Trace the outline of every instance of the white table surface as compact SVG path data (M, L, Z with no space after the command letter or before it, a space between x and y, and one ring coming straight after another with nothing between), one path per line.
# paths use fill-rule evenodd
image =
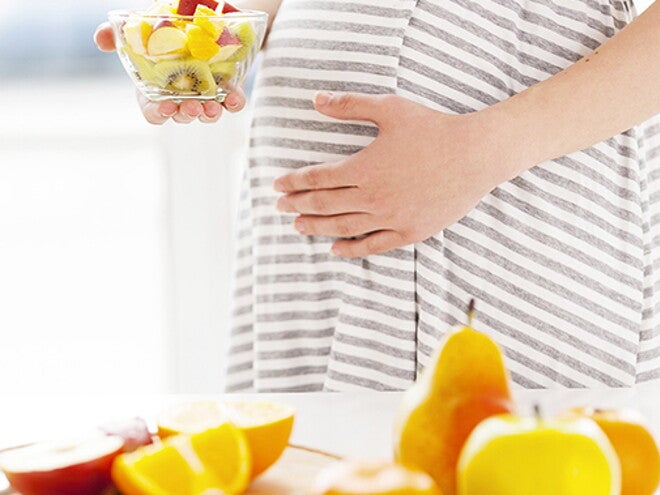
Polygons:
M393 418L402 393L356 392L348 393L276 394L244 395L240 397L274 400L284 402L296 408L296 419L291 442L350 457L391 458ZM81 433L107 421L138 416L153 421L161 410L170 404L219 396L126 396L80 395L73 396L51 395L0 396L0 450L11 446L43 439L60 438ZM520 412L529 412L533 403L539 403L548 415L571 406L588 405L595 407L631 407L640 411L648 420L657 438L660 438L660 382L633 389L581 390L522 390L514 392ZM4 480L0 480L0 491Z

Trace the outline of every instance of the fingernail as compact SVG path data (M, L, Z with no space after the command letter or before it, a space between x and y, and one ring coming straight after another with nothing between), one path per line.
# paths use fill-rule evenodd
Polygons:
M294 225L295 228L299 233L304 234L306 233L306 228L303 221L299 218L295 220Z
M226 100L225 103L228 108L233 109L237 108L239 105L239 101L237 97L232 95L229 95Z
M212 118L216 117L219 113L219 108L214 105L215 106L210 106L210 108L206 108L205 111L206 115L211 118Z
M287 212L289 208L288 201L282 198L278 200L276 207L279 211L283 212Z
M334 257L338 257L341 256L341 251L337 246L333 246L330 251L330 255Z
M281 183L277 182L274 182L273 187L276 192L284 192L284 188Z
M161 110L161 112L160 112L162 116L168 118L173 116L177 113L177 109L175 108L171 108L168 110Z
M317 106L324 106L328 104L331 99L333 95L332 93L328 92L318 92L315 96L315 102Z

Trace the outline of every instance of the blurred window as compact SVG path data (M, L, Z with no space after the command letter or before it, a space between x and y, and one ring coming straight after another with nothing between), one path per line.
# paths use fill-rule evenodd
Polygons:
M92 41L92 36L97 25L105 20L109 10L120 8L143 8L151 3L147 0L57 0L32 0L28 2L2 2L2 12L0 12L0 78L69 77L121 75L122 70L116 59L98 51Z
M146 6L150 2L83 0L33 0L29 2L2 2L0 17L0 131L0 371L3 392L157 392L166 390L169 382L165 365L168 285L165 186L162 155L158 152L156 131L139 116L131 81L123 72L116 55L98 52L91 38L98 24L105 20L108 9Z

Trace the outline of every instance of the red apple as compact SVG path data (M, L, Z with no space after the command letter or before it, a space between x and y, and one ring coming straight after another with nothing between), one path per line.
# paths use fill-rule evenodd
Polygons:
M131 452L135 450L139 447L153 443L152 436L147 424L145 420L139 417L116 421L101 425L99 428L104 434L118 436L124 440L123 452Z
M167 27L173 27L174 25L170 20L164 19L155 24L153 29L154 31L160 28Z
M222 32L216 42L218 45L223 46L238 45L242 45L241 40L235 35L225 26Z
M222 11L223 14L235 12L239 12L241 11L232 5L226 2L225 1Z
M110 474L113 459L122 452L124 441L121 437L96 434L87 437L63 442L42 443L8 451L0 456L0 465L12 487L23 495L98 495L113 486Z
M215 11L220 4L214 0L180 0L177 10L177 14L185 16L193 16L196 10L197 5L201 4L206 6Z

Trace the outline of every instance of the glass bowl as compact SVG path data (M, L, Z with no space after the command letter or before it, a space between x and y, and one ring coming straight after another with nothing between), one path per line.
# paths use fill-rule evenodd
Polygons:
M250 69L263 42L266 30L268 14L258 11L243 11L224 14L185 16L168 13L153 14L146 11L116 10L108 14L113 31L118 55L125 69L140 91L152 101L172 100L180 102L186 99L211 100L222 102L230 92L241 84Z

